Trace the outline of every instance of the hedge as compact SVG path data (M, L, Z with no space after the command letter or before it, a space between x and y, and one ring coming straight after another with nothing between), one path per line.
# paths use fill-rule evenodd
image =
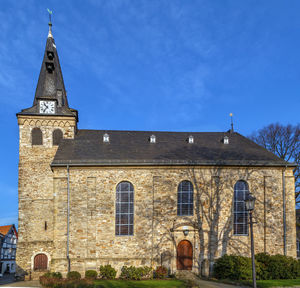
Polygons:
M261 253L256 255L255 254L256 276L257 279L267 280L276 279L292 279L296 278L300 276L300 263L292 257L288 257L283 255L270 255L265 253ZM241 256L231 255L225 255L217 259L214 265L214 276L218 279L245 280L252 280L252 265L251 258Z

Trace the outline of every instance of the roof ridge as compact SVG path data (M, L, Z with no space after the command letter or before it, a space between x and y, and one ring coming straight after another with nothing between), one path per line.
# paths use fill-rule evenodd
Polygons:
M203 134L234 134L237 132L231 133L230 133L227 131L216 132L200 131L168 131L150 130L121 130L103 129L78 129L78 132L82 131L101 132L142 132L147 133L145 132L154 133L175 133L190 134L194 133Z

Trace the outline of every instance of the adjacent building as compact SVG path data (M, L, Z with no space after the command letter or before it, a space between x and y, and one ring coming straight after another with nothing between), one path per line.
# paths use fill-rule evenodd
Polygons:
M16 265L15 261L16 255L16 251L18 235L17 231L14 225L12 224L13 225L0 226L0 274L9 273L15 273L16 271Z
M86 130L77 128L78 112L69 106L56 46L50 27L40 73L32 106L17 113L19 129L19 236L17 262L20 272L26 272L34 278L45 271L60 271L65 275L68 270L77 270L83 274L86 269L98 269L100 265L110 264L119 270L123 265L152 266L164 265L173 273L180 269L207 272L216 258L226 253L231 254L250 255L250 240L248 228L248 216L244 202L250 192L256 197L254 237L256 252L278 253L296 257L296 238L293 164L288 163L231 129L225 132L175 132L141 131ZM91 102L94 95L84 95Z

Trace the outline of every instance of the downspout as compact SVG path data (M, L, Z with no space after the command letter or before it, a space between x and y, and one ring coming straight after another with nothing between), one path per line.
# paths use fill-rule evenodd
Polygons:
M153 176L152 189L152 217L151 230L152 234L151 239L151 268L153 269L154 264L153 262L154 246L154 202L155 204L154 198L155 200L154 195L155 191L154 190L155 180L155 176Z
M282 176L282 182L283 200L283 233L284 249L284 253L285 257L287 255L286 242L286 200L285 177L285 173L287 166L283 169Z
M69 169L69 165L67 165L67 256L68 268L68 272L70 272L70 265L69 248L69 233L70 211L70 186L69 184L70 180Z

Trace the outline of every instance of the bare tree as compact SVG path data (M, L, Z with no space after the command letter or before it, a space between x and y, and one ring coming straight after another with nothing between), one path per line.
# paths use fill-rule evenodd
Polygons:
M271 124L253 133L249 138L258 144L277 155L280 158L286 161L291 162L295 162L298 166L294 169L295 183L295 192L296 204L300 203L300 140L300 124L294 125L287 125L285 126L278 123L274 123L276 124Z
M233 237L233 188L236 183L237 179L249 179L252 173L252 169L226 169L221 166L217 166L206 169L202 169L196 166L192 165L182 171L182 176L192 182L194 189L194 217L188 217L182 216L179 220L175 211L176 203L177 199L168 197L160 197L159 193L157 194L153 203L153 216L151 216L151 210L146 217L152 217L153 225L153 231L159 231L161 235L158 239L155 235L152 251L154 261L162 263L172 258L172 250L168 250L166 243L173 243L174 247L177 245L174 232L175 231L185 225L193 227L196 235L197 233L196 241L199 248L196 263L199 274L212 275L214 262L216 258L230 252L228 249L240 254L247 250L247 244L238 237ZM157 193L161 187L168 187L171 182L167 179L156 177L155 180ZM174 213L168 214L162 214L161 207L168 207ZM223 212L223 207L227 207ZM149 234L148 238L153 237ZM145 241L145 250L147 244Z
M217 256L219 248L221 249L219 256L226 255L229 242L236 244L231 247L239 254L241 252L239 248L242 248L245 244L237 238L232 237L233 235L233 212L233 199L228 198L228 194L223 192L232 190L236 182L235 177L237 174L239 179L248 179L253 171L247 169L237 170L230 172L219 165L214 168L210 169L209 173L205 175L199 170L192 168L188 169L188 173L195 187L195 211L194 226L198 232L200 251L198 257L198 266L199 274L203 274L203 268L204 259L206 258L208 262L208 275L212 277L213 265ZM225 217L222 214L222 207L224 207L228 201L231 202L230 214L226 216L226 221L221 225L220 221L221 217ZM205 257L204 253L206 250L207 256ZM207 242L203 240L207 238Z

